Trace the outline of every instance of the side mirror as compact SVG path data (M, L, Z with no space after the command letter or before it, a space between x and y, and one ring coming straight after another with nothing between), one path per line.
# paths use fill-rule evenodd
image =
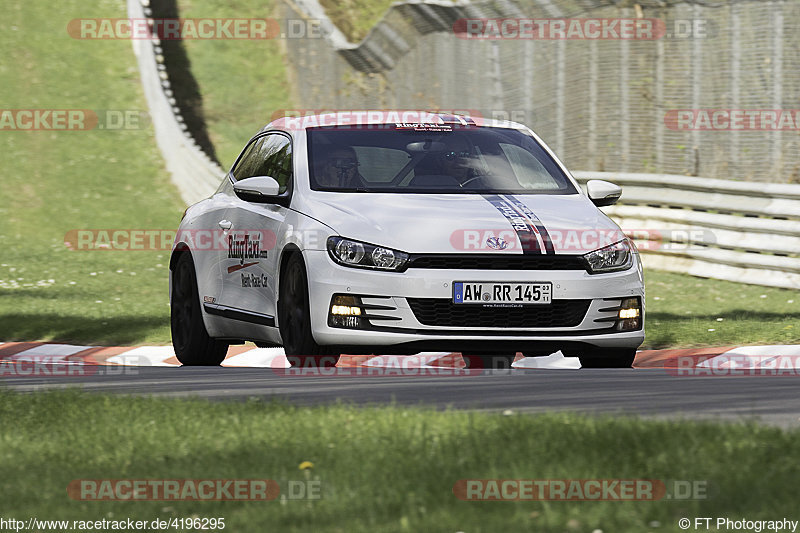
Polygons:
M610 182L602 180L589 180L586 185L588 197L596 207L609 206L615 204L619 199L622 193L622 188Z
M258 176L243 179L234 183L233 188L237 196L244 200L254 202L267 202L274 201L279 194L280 186L274 178L267 176Z

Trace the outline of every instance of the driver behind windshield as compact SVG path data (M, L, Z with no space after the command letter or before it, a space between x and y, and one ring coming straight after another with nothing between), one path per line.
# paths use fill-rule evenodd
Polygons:
M439 165L441 166L442 174L448 175L458 180L459 184L462 186L475 178L479 174L479 159L468 141L462 137L458 136L447 136L441 140L447 145L444 150L438 154Z
M355 150L348 146L330 146L322 148L320 156L316 158L315 177L318 185L327 188L338 188L355 189L364 187L364 182L358 171L359 162Z

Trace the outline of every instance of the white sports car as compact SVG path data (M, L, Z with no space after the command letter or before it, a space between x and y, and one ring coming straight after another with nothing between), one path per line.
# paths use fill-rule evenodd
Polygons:
M583 367L629 367L644 336L644 289L640 259L633 244L597 206L614 204L622 189L605 181L589 181L586 195L562 163L531 130L517 123L430 113L385 112L318 115L274 120L249 141L214 195L186 209L169 261L172 339L178 359L186 365L218 365L224 358L229 345L251 340L260 346L283 346L293 365L334 365L340 353L412 354L427 350L461 352L469 365L509 365L518 351L527 356L544 356L559 350L566 356L578 356Z

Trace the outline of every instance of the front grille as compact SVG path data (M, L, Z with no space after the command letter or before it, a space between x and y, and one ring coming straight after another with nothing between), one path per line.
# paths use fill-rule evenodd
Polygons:
M407 268L469 270L586 270L586 265L582 256L573 255L489 254L415 254L410 257Z
M485 307L481 304L453 304L450 299L430 298L408 298L409 304L415 316L420 323L430 326L458 327L519 328L553 328L574 327L581 323L589 308L591 300L552 300L552 304L517 307Z

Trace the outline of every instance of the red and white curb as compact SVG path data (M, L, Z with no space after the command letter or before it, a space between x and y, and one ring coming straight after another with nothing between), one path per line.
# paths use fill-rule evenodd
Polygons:
M152 366L175 367L180 366L171 346L110 347L60 344L37 342L0 342L0 361L50 364L61 363L126 366ZM800 357L800 345L770 345L766 346L732 346L638 351L633 367L644 368L667 368L677 366L679 361L690 358L697 367L723 366L733 359L739 364L749 361L751 368L769 367L777 357ZM289 366L282 348L260 348L243 345L231 347L222 365L226 367L285 368ZM558 369L577 369L581 367L578 358L563 356L560 351L545 357L527 358L518 353L513 366L517 368ZM408 367L440 367L461 368L465 366L460 354L449 352L427 352L416 355ZM376 367L397 366L397 358L392 356L360 356L342 355L338 366L361 366Z

